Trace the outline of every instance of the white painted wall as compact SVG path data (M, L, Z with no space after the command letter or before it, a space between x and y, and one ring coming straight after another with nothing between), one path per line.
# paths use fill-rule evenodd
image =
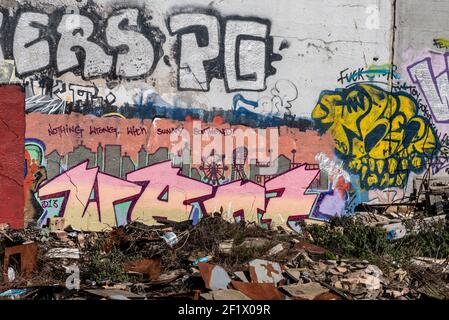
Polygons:
M227 93L222 79L212 79L209 92L178 91L176 85L177 66L174 62L171 49L177 37L170 36L166 26L166 18L177 8L206 8L215 10L224 16L236 15L262 18L271 21L271 35L274 39L274 52L282 54L282 60L272 63L277 70L275 75L267 78L267 90L260 92L241 92L246 98L257 101L262 98L271 97L271 89L276 86L277 80L289 80L298 89L298 98L292 102L291 112L298 116L309 117L321 91L338 87L337 81L341 70L348 68L352 70L373 64L383 64L389 62L391 54L390 46L391 38L392 9L389 0L302 0L298 1L282 0L232 0L220 1L198 0L185 1L173 0L157 0L153 1L96 1L102 8L100 14L107 15L115 5L125 5L141 7L153 17L152 23L160 28L167 38L163 48L165 53L170 56L171 68L160 60L152 75L143 81L123 82L112 91L118 98L118 103L132 102L133 96L142 88L159 93L166 102L182 106L198 106L206 109L213 108L231 109L233 95L240 92ZM60 1L35 0L30 3L35 6L52 8L49 4L58 6L74 4L79 5L77 1L64 0ZM255 71L260 66L261 58L249 56L247 71ZM82 80L67 73L60 78L71 83L88 84ZM102 79L93 81L101 89L105 88L105 83ZM289 47L279 51L281 41L288 41ZM190 51L187 56L196 54Z

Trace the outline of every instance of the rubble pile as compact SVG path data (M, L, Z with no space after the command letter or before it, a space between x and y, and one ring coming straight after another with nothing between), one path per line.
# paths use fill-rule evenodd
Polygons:
M70 299L75 300L98 299L121 300L144 299L173 299L178 298L198 300L306 300L415 299L427 297L441 299L449 299L449 289L446 285L448 272L447 261L420 257L415 257L406 265L377 265L371 261L345 256L313 243L313 239L306 232L303 236L282 229L270 230L248 223L229 223L218 215L202 219L200 223L194 226L189 222L159 221L159 225L149 226L136 222L104 232L82 232L64 224L63 218L53 218L46 228L28 228L24 230L12 230L5 226L0 229L0 258L2 270L1 276L0 299Z
M428 168L421 178L415 178L413 181L413 191L409 196L402 198L396 198L395 191L386 191L388 200L380 201L376 199L359 205L356 219L368 225L382 227L387 231L389 239L400 239L406 236L407 229L418 230L420 225L445 220L449 212L449 180L445 177L432 177ZM412 228L407 228L407 224L412 226Z
M386 275L376 266L371 264L365 260L360 261L354 260L343 259L339 260L327 260L311 263L310 268L288 270L288 274L296 271L302 275L298 277L299 282L318 282L326 286L330 285L334 291L344 298L351 299L383 299L392 298L397 299L418 298L410 292L408 278L398 269L394 274ZM402 277L397 276L400 273Z

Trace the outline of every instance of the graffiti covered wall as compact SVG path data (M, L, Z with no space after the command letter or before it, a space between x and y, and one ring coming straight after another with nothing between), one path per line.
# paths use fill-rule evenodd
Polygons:
M288 1L251 0L207 1L64 1L57 3L51 1L1 2L1 81L5 87L21 86L25 128L24 138L23 217L24 224L45 225L50 217L65 217L65 223L79 229L100 231L135 220L154 225L160 219L197 222L203 217L217 212L230 221L250 221L265 226L280 226L299 231L298 220L326 221L335 216L355 214L363 202L389 202L406 197L413 192L412 180L430 169L436 174L445 175L447 151L442 133L449 117L445 95L448 76L434 71L430 57L397 62L395 47L399 31L393 33L398 7L388 0ZM443 37L433 42L441 48L446 44Z

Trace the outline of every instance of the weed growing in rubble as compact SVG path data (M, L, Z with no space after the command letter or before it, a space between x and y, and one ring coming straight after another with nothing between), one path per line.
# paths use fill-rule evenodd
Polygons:
M259 247L241 247L243 246L234 247L230 255L224 256L220 256L223 262L223 264L228 266L231 268L234 266L238 266L248 262L253 259L259 258L266 254L274 245L274 243L270 241L265 244Z
M100 282L108 280L114 282L120 282L129 281L129 277L125 271L125 264L136 259L141 258L141 256L135 254L131 255L122 251L118 247L113 247L106 251L106 252L102 250L102 241L100 241L91 252L90 260L86 270L85 277L93 281Z
M411 224L406 224L407 234L404 238L391 241L387 239L387 233L383 228L368 226L349 217L339 217L331 220L330 223L323 225L315 225L305 226L305 229L312 238L314 243L324 247L341 256L365 259L378 263L388 261L404 262L413 257L425 257L441 259L449 257L449 224L445 221L437 221L430 223L424 223L420 225L419 232L412 232L413 228Z
M244 264L254 259L263 257L277 243L290 240L293 236L264 229L250 223L232 223L225 220L218 216L210 216L202 219L200 223L193 228L189 230L189 235L187 241L184 236L180 240L179 249L175 248L172 255L163 255L163 266L173 269L178 268L182 268L184 263L206 256L213 256L213 264L218 264L230 271L236 271L241 269ZM219 247L221 242L233 240L233 250L229 253L221 253ZM262 244L256 245L242 245L244 241L250 238L262 238Z
M97 282L106 280L119 281L126 281L127 277L124 271L124 263L126 256L120 251L114 248L106 254L102 255L100 252L96 252L91 256L91 260L88 269L88 278L92 280Z
M368 259L374 256L382 255L387 251L390 244L387 239L387 235L386 231L380 228L373 228L354 221L348 217L331 219L330 223L323 225L311 225L306 227L306 229L313 239L315 243L328 249L340 255Z
M419 229L419 233L410 231L412 227L408 224L406 224L408 231L411 235L392 243L395 251L400 251L395 256L400 257L400 254L405 257L411 257L415 256L443 259L449 257L449 226L447 222L443 220L444 221L435 221L431 223L424 223Z

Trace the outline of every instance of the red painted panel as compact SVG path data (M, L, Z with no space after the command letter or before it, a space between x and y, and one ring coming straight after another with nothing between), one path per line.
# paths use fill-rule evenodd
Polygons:
M2 85L0 88L0 223L7 223L14 228L23 228L24 220L24 193L23 189L24 177L24 147L25 125L25 117L24 106L25 94L20 86L12 85Z

